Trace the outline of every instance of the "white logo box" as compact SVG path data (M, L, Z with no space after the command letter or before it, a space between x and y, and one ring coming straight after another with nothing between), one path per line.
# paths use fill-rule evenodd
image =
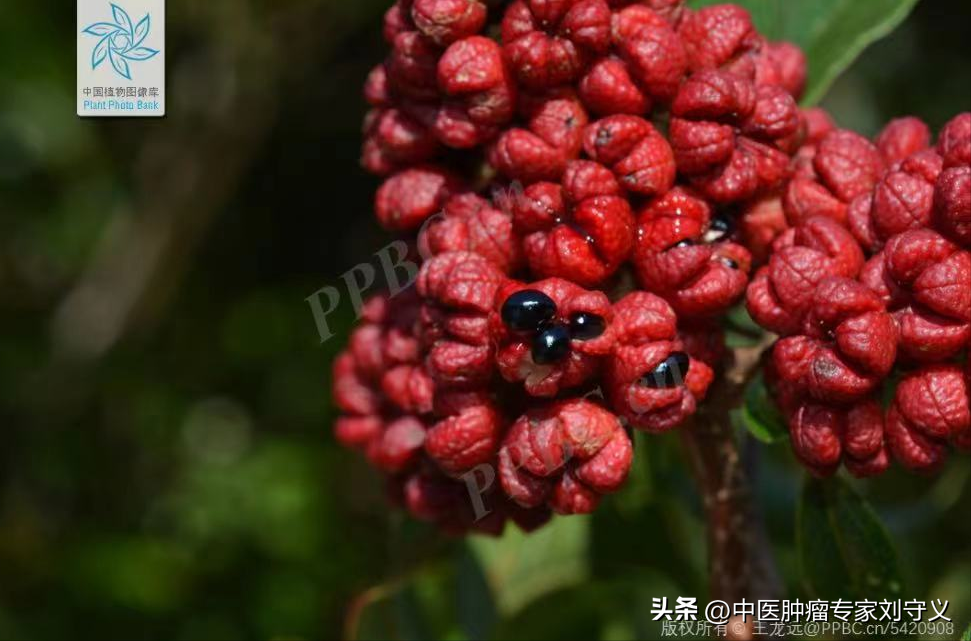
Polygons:
M161 117L165 115L165 0L77 0L77 115L84 117Z

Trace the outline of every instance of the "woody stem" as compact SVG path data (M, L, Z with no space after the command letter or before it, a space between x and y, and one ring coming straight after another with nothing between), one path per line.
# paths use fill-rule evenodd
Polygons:
M682 430L682 442L702 499L707 525L709 583L709 600L719 599L731 604L746 600L770 599L779 598L783 590L771 551L764 524L752 491L755 449L745 446L748 436L737 437L730 420L730 411L740 405L745 385L758 369L764 345L735 351L735 364L718 380L692 422Z

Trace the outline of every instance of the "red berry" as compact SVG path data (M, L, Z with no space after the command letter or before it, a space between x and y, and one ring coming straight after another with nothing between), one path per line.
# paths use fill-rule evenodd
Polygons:
M707 7L696 12L689 12L683 19L679 28L679 33L684 42L692 68L698 70L718 67L728 62L742 51L757 45L757 36L747 11L739 6L726 4Z
M581 148L582 133L588 118L577 100L554 99L544 102L530 120L528 129L514 128L506 130L489 150L489 162L505 177L525 182L544 180L559 180L566 168L568 162L578 156Z
M646 290L657 294L669 302L679 316L689 317L710 316L724 312L742 296L748 282L747 274L751 261L748 251L735 242L732 231L734 224L728 216L715 217L707 202L691 191L677 187L655 200L639 214L639 230L634 262L640 283Z
M674 184L676 170L672 149L662 135L648 122L635 116L616 115L597 121L588 126L584 134L583 149L590 158L610 168L621 185L630 192L647 196L656 196L665 194Z
M520 384L530 396L551 397L562 391L578 387L598 375L603 362L609 355L614 345L613 311L608 299L602 292L586 290L566 280L554 278L529 284L509 282L498 291L490 325L494 342L497 346L496 361L500 374L508 381ZM580 314L600 319L605 330L593 337L567 335L569 339L567 353L559 358L548 360L546 351L538 360L533 341L549 327L568 328ZM508 308L513 298L518 305L524 291L532 299L540 300L539 294L554 303L551 311L544 302L542 319L533 330L525 331L518 324L510 324Z
M537 407L524 415L512 425L499 453L499 475L504 490L516 503L528 509L546 505L561 514L589 513L595 509L602 495L616 491L627 478L632 458L632 444L616 416L588 400L574 399Z
M474 35L480 31L485 24L487 11L485 5L477 0L413 0L411 16L417 28L426 36L438 44L445 46L457 40Z
M494 352L489 333L489 317L497 291L506 279L499 269L486 259L476 254L464 252L446 252L425 262L421 269L417 284L418 293L426 300L422 308L421 327L422 337L428 349L427 364L431 375L439 385L450 387L463 387L486 383L494 370L493 357Z
M875 143L886 163L893 164L903 160L909 156L925 149L930 145L931 134L929 128L920 120L914 117L904 117L890 121L876 138Z
M946 455L948 439L963 437L971 427L971 415L969 411L969 398L968 379L959 367L951 365L931 365L905 376L898 385L888 416L888 430L890 448L896 459L904 466L921 471L932 471L940 465Z
M956 116L943 127L939 135L937 143L937 151L943 157L946 168L961 165L967 166L971 161L971 113L965 112Z
M425 166L406 170L394 175L385 181L377 192L375 200L375 211L378 219L385 228L399 231L416 229L428 218L439 211L452 193L460 190L460 181L448 171L432 166Z
M676 317L670 306L660 298L645 292L633 292L614 304L614 328L617 344L612 356L607 362L604 376L608 397L614 409L636 428L651 432L667 431L674 428L695 412L698 403L704 396L713 376L711 369L703 362L689 358L686 369L682 366L675 368L666 360L683 348L676 335ZM670 380L676 384L670 386L657 385L658 378L665 381ZM678 371L657 372L659 366Z
M529 89L548 89L576 80L591 57L604 53L609 46L610 10L604 0L517 0L508 6L502 24L502 38L505 54L518 80Z
M431 255L452 251L465 251L475 253L489 260L507 274L519 269L523 261L521 240L514 230L512 217L491 205L490 201L470 193L465 193L450 198L445 205L440 217L431 219L425 228L420 242L424 244L424 249Z

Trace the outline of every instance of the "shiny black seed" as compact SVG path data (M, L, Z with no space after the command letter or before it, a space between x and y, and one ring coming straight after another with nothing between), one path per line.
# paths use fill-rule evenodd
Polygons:
M730 217L723 215L719 215L712 220L708 230L704 236L705 243L713 243L723 241L727 239L734 233L735 229L734 221Z
M600 316L595 314L584 312L579 312L572 315L570 319L570 333L572 338L578 340L588 340L596 338L603 334L606 328L606 321Z
M689 356L683 352L673 352L651 372L641 377L640 384L650 388L670 388L682 385L689 368Z
M688 238L690 239L684 239L673 245L670 249L677 248L689 247L694 246L697 244L695 240Z
M552 319L556 313L556 304L550 297L540 291L532 290L521 290L509 296L503 304L501 311L501 317L505 325L512 330L525 332L538 330L540 326Z
M533 340L531 352L533 361L538 364L551 364L561 360L569 354L571 337L568 329L564 324L550 324L535 335Z
M739 263L733 259L725 257L720 257L721 262L728 267L732 269L739 269Z

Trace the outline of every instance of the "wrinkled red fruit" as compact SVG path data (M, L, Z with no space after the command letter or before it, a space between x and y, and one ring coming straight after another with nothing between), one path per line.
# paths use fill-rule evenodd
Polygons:
M561 183L536 182L510 198L515 229L523 238L523 247L531 272L540 277L556 277L565 279L586 287L596 286L612 275L629 256L634 243L634 219L629 205L612 173L602 165L589 161L574 161L568 164Z
M704 199L691 191L677 187L653 201L638 216L638 238L634 255L634 265L642 288L663 297L680 317L703 317L723 313L741 297L747 284L751 258L747 250L736 242L733 218L727 215L717 215Z
M869 260L861 275L861 281L880 296L895 317L899 330L899 350L910 359L923 362L945 360L966 349L971 339L971 254L928 228L904 232L892 238L881 252Z
M525 508L538 508L544 505L561 514L580 514L593 512L603 495L616 491L626 481L633 455L631 442L616 416L598 405L584 399L572 399L534 408L522 416L511 427L499 452L499 476L504 490L513 501Z
M613 324L614 312L606 295L598 291L588 291L566 280L555 278L528 284L510 281L498 291L491 317L492 342L497 345L496 362L502 378L521 385L529 396L548 397L590 381L599 374L603 362L610 354L615 341ZM525 304L537 300L542 301L543 313L529 318L525 324L516 321L517 311L521 317Z
M492 263L477 254L466 252L446 252L425 262L419 275L417 289L424 300L420 318L420 335L425 348L427 367L433 379L440 385L452 388L470 387L487 383L494 370L494 351L489 332L489 318L496 292L506 279L503 273Z
M859 477L871 476L884 472L890 463L885 444L885 428L883 412L877 402L872 400L866 400L846 409L811 402L800 405L789 419L790 436L794 453L812 473L818 476L828 476L834 472L842 461L852 475Z
M753 319L764 327L778 334L787 335L798 332L808 311L817 287L828 276L856 277L863 263L863 253L849 232L831 219L815 216L796 228L792 228L775 240L773 253L768 264L756 273L747 291L746 298L747 307Z
M930 472L939 467L946 456L948 442L967 442L971 421L969 413L968 378L959 367L951 365L930 365L905 376L899 384L887 415L887 432L890 449L896 460L906 467L919 471Z
M703 399L713 378L713 372L709 366L684 352L682 343L677 339L676 318L672 309L663 299L645 292L633 292L614 304L614 328L617 346L607 363L604 378L607 394L613 408L634 427L649 432L662 432L675 428L696 411L698 401Z
M773 365L778 377L793 389L819 402L839 404L857 401L873 392L892 368L896 355L897 329L892 318L877 295L855 280L838 277L827 277L817 286L810 309L805 317L803 333L781 339L773 348Z

